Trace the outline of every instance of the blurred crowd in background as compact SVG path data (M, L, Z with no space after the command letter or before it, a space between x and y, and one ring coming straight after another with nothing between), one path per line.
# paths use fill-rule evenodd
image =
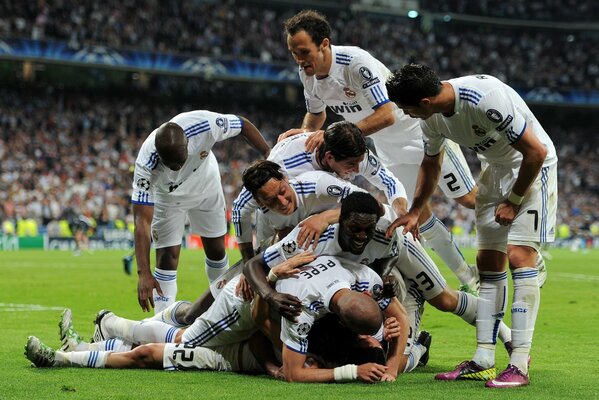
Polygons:
M273 88L262 101L259 93L252 96L251 83L220 82L212 84L190 82L185 91L195 93L195 98L176 99L180 85L162 76L146 90L171 94L163 96L68 90L50 85L0 87L0 218L3 234L32 235L42 233L59 236L69 234L67 219L74 214L90 220L90 234L100 234L105 229L132 230L132 215L129 203L133 164L141 143L154 128L181 112L201 108L248 117L260 130L272 146L281 132L300 125L304 110L300 92L295 104L277 99L285 96L281 88ZM0 1L0 38L13 37L66 41L75 48L91 43L156 51L189 53L292 64L282 33L282 22L299 8L237 1L153 1L113 0L101 2L67 0L26 2ZM434 21L432 29L415 20L372 14L355 15L349 8L330 14L334 43L362 46L393 69L411 61L429 64L440 71L442 78L485 72L497 76L516 88L527 89L597 90L599 86L599 62L596 32L489 26ZM595 110L558 111L549 107L533 109L555 142L559 158L559 200L557 236L587 241L599 236L599 215L594 206L599 203L599 160L597 119L584 120ZM586 22L598 13L596 2L579 0L557 1L424 1L420 7L434 13L457 13L519 19ZM234 143L216 144L214 151L220 164L226 198L229 207L241 188L241 172L259 156L237 137ZM457 236L474 233L473 214L439 194L433 199L437 215ZM473 152L464 150L475 176L481 168Z

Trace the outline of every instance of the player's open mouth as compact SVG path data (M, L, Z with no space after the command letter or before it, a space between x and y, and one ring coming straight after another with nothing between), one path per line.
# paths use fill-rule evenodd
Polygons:
M363 247L366 243L365 241L358 241L354 240L353 242L352 240L352 245L353 243L354 247L359 248Z

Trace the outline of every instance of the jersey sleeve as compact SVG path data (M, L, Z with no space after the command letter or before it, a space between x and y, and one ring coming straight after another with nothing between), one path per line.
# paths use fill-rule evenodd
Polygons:
M314 317L304 311L297 317L297 322L290 321L285 318L281 318L281 330L280 339L289 349L302 354L306 354L308 350L308 335L314 323Z
M252 220L254 213L258 207L258 205L251 193L246 189L244 187L233 203L231 221L234 227L238 243L248 243L253 241Z
M519 111L511 100L504 91L500 89L496 89L486 94L478 105L480 111L481 123L488 130L496 130L512 145L518 141L526 129L526 122L525 118Z
M389 204L392 204L395 199L400 198L407 198L407 194L404 186L403 185L392 172L385 168L377 156L367 150L366 156L360 165L360 174L372 184L380 190L384 192Z
M238 116L231 114L215 114L207 120L209 121L210 133L216 143L236 136L240 133L243 127L243 122ZM194 132L190 132L192 127L188 127L185 131L189 139ZM198 132L202 130L201 123L194 129Z
M429 121L433 118L429 118L429 120L420 122L423 133L424 151L426 156L435 156L439 155L444 148L446 139L435 125Z
M305 103L307 112L314 114L318 114L326 110L326 104L320 99L319 99L307 90L305 88L304 90Z
M154 205L154 192L155 192L153 175L152 171L156 168L159 161L158 152L152 147L153 136L150 136L143 144L136 159L132 187L131 203L145 205Z
M263 263L271 269L277 265L298 254L303 251L297 244L297 239L300 229L299 227L295 227L287 236L278 242L268 247L263 254Z
M375 59L371 56L357 56L352 59L348 69L349 74L348 79L350 86L357 92L361 92L373 109L375 109L389 102L389 98L385 84L386 78L380 71Z

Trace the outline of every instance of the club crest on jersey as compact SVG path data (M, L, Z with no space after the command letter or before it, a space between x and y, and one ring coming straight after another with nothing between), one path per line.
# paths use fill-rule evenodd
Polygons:
M228 281L225 279L218 281L216 285L216 288L220 290L220 289L224 288L224 287L227 283Z
M282 248L284 252L288 254L292 254L296 251L297 247L295 240L291 240L282 244L281 248Z
M370 264L370 262L369 258L364 258L358 263L365 265L366 265Z
M209 152L207 151L203 151L199 153L200 160L201 159L205 159L209 154Z
M297 328L297 333L301 336L306 336L310 330L311 328L310 324L305 322L300 324L299 324Z
M486 111L486 114L487 118L493 122L498 123L502 121L504 119L503 118L500 112L494 109L490 109Z
M376 300L380 299L382 296L383 291L383 287L379 284L375 284L373 287L372 292L372 297Z
M354 98L356 96L356 92L352 90L348 87L344 87L343 90L345 95L349 98Z
M150 182L148 179L144 178L140 178L139 180L138 178L137 184L138 188L143 189L141 190L148 191L150 188Z
M487 132L482 128L476 125L472 125L472 128L474 132L477 136L485 136Z
M343 191L344 190L340 187L336 185L331 185L327 187L327 193L331 196L335 197L339 197L342 195Z

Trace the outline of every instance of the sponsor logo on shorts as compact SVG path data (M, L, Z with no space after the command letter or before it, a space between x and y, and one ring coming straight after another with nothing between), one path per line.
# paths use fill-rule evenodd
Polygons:
M498 123L502 121L503 119L503 117L499 111L494 109L490 109L486 111L486 114L487 118L493 122Z
M152 238L155 241L157 241L159 236L158 233L158 232L157 228L152 228L151 232Z

